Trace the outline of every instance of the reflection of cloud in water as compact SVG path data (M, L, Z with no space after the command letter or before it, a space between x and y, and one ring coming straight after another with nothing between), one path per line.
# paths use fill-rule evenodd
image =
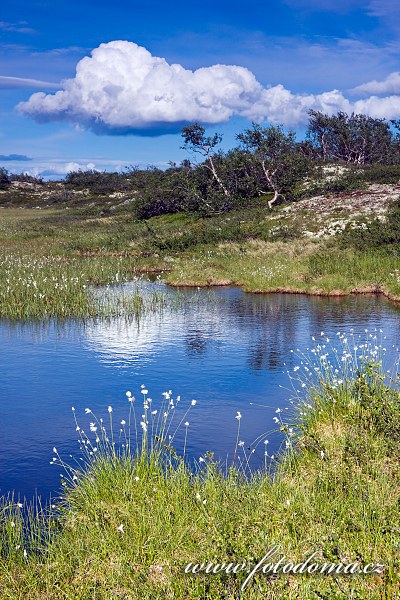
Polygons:
M348 298L332 299L278 295L261 296L247 295L238 289L230 288L212 296L208 290L184 293L186 302L173 309L167 307L160 312L156 311L142 315L138 321L124 317L95 321L85 326L85 339L90 349L100 355L102 362L124 365L156 359L157 355L166 356L172 347L183 348L188 359L204 357L213 348L222 348L230 353L230 361L239 354L247 356L247 366L254 371L266 370L279 371L287 361L291 361L290 350L309 343L312 335L316 335L323 330L332 332L353 326L362 330L366 327L380 327L383 319L387 321L392 310L390 306L378 298ZM397 312L393 316L395 323L398 316ZM158 284L158 288L164 292L163 286ZM146 291L152 290L149 284ZM223 357L219 353L218 360Z
M163 347L173 343L173 339L176 335L171 322L168 327L161 315L145 315L138 321L120 317L105 321L96 321L85 327L85 335L87 343L90 349L102 355L106 361L119 362L133 362L137 359L146 356L153 355Z
M198 305L195 311L182 309L171 310L165 309L160 313L149 313L141 316L139 320L120 317L108 320L101 320L95 321L85 326L85 334L86 342L90 349L101 355L105 362L113 362L130 363L159 354L171 346L175 346L183 342L195 352L202 347L204 351L208 341L230 337L230 331L226 321L222 318L221 311L204 303L204 306Z

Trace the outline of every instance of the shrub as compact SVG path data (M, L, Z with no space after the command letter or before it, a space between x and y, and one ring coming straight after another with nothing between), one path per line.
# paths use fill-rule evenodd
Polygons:
M12 181L28 183L39 184L43 184L43 179L40 177L33 176L26 173L22 173L18 174L11 174L10 176L10 180Z
M359 249L376 248L393 249L396 253L400 253L400 197L392 206L389 210L384 221L377 218L369 222L364 223L363 228L356 228L347 225L341 236L341 241L344 246L354 246Z
M398 164L391 165L381 164L374 164L366 166L363 170L362 176L364 180L373 183L380 183L395 184L399 183L400 179L400 165Z
M6 169L1 167L0 170L0 189L7 189L9 186L11 182L8 172Z

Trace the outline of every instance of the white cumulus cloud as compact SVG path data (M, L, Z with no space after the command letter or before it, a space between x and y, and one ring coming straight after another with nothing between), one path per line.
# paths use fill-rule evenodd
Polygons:
M92 51L92 56L83 58L77 65L75 78L64 81L64 89L54 94L35 93L28 101L20 104L20 109L26 114L40 120L66 119L95 129L128 130L150 129L197 120L208 123L215 123L228 120L232 115L239 114L256 100L262 89L252 72L242 67L217 65L192 71L185 69L179 64L168 64L165 59L153 56L144 48L128 41L114 41L100 46Z
M341 111L347 111L351 110L351 106L348 100L337 90L315 95L311 94L295 94L280 85L263 89L256 103L249 107L249 109L242 112L242 115L257 121L267 120L275 124L282 123L290 126L306 122L308 117L308 112L310 109L319 110L331 114Z
M377 95L388 94L400 94L400 72L393 72L388 75L385 79L381 81L373 80L358 86L353 89L353 93L362 94L373 94Z
M250 70L244 67L220 64L191 71L178 64L170 64L163 58L153 56L148 50L129 41L113 41L102 45L92 51L91 56L83 58L77 65L75 78L64 81L62 89L53 94L35 93L25 102L18 104L21 112L39 121L66 120L100 133L120 134L127 133L158 134L179 130L183 124L197 121L207 124L214 124L227 121L234 116L243 116L260 122L264 120L291 126L306 122L309 109L319 110L331 114L341 110L347 112L364 112L373 116L383 116L393 118L400 115L399 97L393 96L394 90L390 90L391 96L382 98L374 96L354 102L349 101L338 89L318 94L295 94L281 85L266 88L261 85Z
M353 108L354 112L370 115L370 116L375 118L396 119L400 117L400 95L392 95L390 96L382 97L374 96L361 100L356 101Z

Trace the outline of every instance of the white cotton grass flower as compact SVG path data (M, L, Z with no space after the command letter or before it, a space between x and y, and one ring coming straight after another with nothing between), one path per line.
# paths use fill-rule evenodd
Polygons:
M135 476L134 479L135 481L139 481L139 477L137 476Z
M118 531L122 533L124 533L124 526L125 525L121 524L117 527L117 531Z
M145 453L161 450L165 443L173 444L179 429L184 431L183 455L186 459L186 446L192 421L186 420L190 409L197 404L197 400L193 399L184 403L179 396L172 398L172 390L162 393L164 398L159 409L155 408L157 403L147 396L148 392L147 388L143 383L140 390L143 395L143 407L137 411L133 403L134 398L130 389L123 394L130 401L128 418L115 420L118 414L117 407L115 416L111 414L115 411L110 404L107 408L109 415L108 427L104 425L108 420L97 416L90 408L84 409L88 419L93 419L83 428L79 428L75 413L74 417L80 449L87 458L79 458L83 463L86 459L90 462L96 459L95 453L100 454L104 444L106 452L110 449L118 453L129 453L136 446L136 451ZM67 470L67 477L71 479L75 471L62 462L57 450L53 448L54 456L50 464L59 464ZM199 462L204 464L205 458L201 457ZM84 428L89 434L89 429L93 436L85 434ZM183 416L178 414L183 408ZM144 414L140 417L142 410Z

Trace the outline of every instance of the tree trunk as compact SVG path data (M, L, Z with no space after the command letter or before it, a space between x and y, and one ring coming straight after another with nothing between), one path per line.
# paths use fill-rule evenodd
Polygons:
M226 197L230 195L228 191L220 179L216 171L215 166L213 162L212 157L210 153L207 153L208 158L210 165L210 169L215 179L219 185Z
M276 189L274 192L274 197L270 200L268 202L268 207L271 208L272 208L273 205L277 200L280 195Z
M268 201L268 206L270 209L277 200L280 195L276 185L275 185L273 181L273 177L276 171L276 170L271 173L269 169L266 168L266 165L264 160L261 161L263 171L268 183L272 189L274 193L274 195L272 199Z

